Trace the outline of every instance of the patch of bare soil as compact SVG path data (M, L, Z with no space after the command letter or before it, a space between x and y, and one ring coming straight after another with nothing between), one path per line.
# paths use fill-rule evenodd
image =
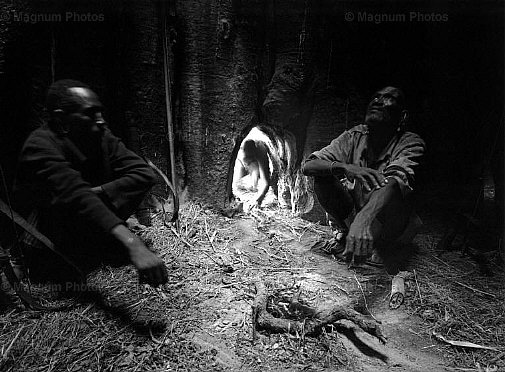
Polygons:
M478 326L500 338L504 330L492 330L493 324L502 328L505 311L497 312L505 297L503 288L496 288L493 298L479 297L471 290L452 292L459 285L452 283L447 270L437 282L431 250L431 235L427 233L416 242L421 246L420 258L415 262L416 280L409 280L405 304L395 311L388 308L391 277L384 273L361 273L353 271L329 256L312 252L309 247L321 236L329 236L328 228L289 216L287 211L276 209L257 211L231 219L205 209L190 202L182 208L180 229L159 222L143 231L144 238L152 241L154 250L160 254L168 265L170 278L164 288L154 289L138 284L133 268L105 268L88 278L94 291L100 294L102 300L92 301L83 296L62 299L61 293L46 285L33 286L34 293L51 304L70 300L71 310L47 313L24 310L4 285L4 302L14 302L0 314L1 336L0 371L277 371L281 370L300 371L340 370L345 371L415 371L476 370L480 368L503 367L503 340L477 338ZM303 331L274 333L257 326L253 310L259 282L272 297L269 310L279 317L290 305L289 297L309 308L326 309L338 306L359 311L372 323L376 318L387 339L386 345L353 323L343 320L322 328L316 336L309 336ZM462 315L456 307L471 296L493 307L494 320L485 326L476 318L471 319L472 341L496 347L498 351L459 348L441 343L432 336L434 330L448 338L461 340L469 334L459 322ZM474 282L468 286L475 288L481 284Z

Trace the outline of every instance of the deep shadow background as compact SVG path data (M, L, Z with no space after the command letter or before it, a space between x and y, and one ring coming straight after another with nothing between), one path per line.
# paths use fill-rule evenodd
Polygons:
M390 1L380 3L360 1L277 2L276 14L283 14L283 7L292 6L302 18L308 6L313 20L308 31L314 46L310 64L327 75L326 89L331 95L348 101L349 110L364 115L365 103L375 90L386 85L395 85L405 89L411 114L411 128L426 140L428 148L424 166L417 175L420 189L437 189L444 193L477 179L483 172L483 165L495 143L503 147L503 138L498 138L496 127L503 115L504 99L504 10L502 1L468 2L436 1L409 3ZM21 143L29 131L41 122L43 97L51 79L50 64L52 37L55 41L56 79L72 77L88 83L100 96L106 108L106 117L115 133L131 143L130 128L135 125L143 139L141 151L166 163L166 154L160 27L160 21L155 17L159 3L135 5L129 1L110 0L85 2L41 1L31 5L31 11L60 12L71 11L104 13L105 22L42 22L33 24L20 22L2 23L1 35L3 60L0 72L1 117L0 158L9 182ZM362 22L357 21L358 12L407 14L411 12L447 14L448 21ZM242 18L262 18L253 10L266 7L263 1L233 1L233 6L242 12ZM174 59L186 62L189 57L184 50L190 41L181 29ZM251 20L250 36L267 40L262 24ZM259 103L264 96L262 91L272 76L267 74L259 75L257 98ZM14 7L18 10L28 9L26 4L1 1L2 9ZM201 17L211 19L209 2L201 2ZM178 132L189 126L184 116L176 115ZM175 69L175 88L185 87L177 75L184 66ZM218 110L222 103L218 100L202 110ZM351 22L344 19L346 12L354 12L355 20ZM183 153L186 145L181 141L176 151ZM357 120L344 123L348 127L357 124ZM176 101L176 111L185 103Z

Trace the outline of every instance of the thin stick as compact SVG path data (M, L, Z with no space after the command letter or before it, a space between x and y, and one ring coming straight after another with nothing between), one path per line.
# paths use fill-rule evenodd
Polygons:
M219 266L220 266L224 265L224 261L223 263L218 262L214 257L204 250L200 250L200 252L204 253L207 257L211 259L213 262ZM222 261L222 258L221 259Z
M262 249L271 259L271 257L286 261L287 262L289 262L290 261L286 258L281 257L267 251L267 249L263 247L258 245L253 245L256 247Z
M348 296L350 296L349 292L345 289L337 284L334 284L334 286L343 292Z
M497 356L490 360L490 363L494 363L503 358L504 356L505 358L505 352L503 352L497 355Z
M220 289L225 288L236 285L240 284L244 284L249 283L252 281L250 280L246 280L244 281L234 282L220 286L214 289Z
M381 322L375 318L375 317L371 312L368 307L365 294L364 293L363 289L360 282L359 281L355 274L354 273L354 277L356 281L363 296L364 300L364 304L366 309L370 315L377 323L381 324Z
M263 270L270 270L274 271L277 270L281 271L286 270L315 270L322 269L319 267L270 267L266 266L264 267L250 267L250 269Z
M436 256L434 255L430 255L434 258L451 269L452 270L454 270L461 273L462 271L442 260Z
M422 305L423 301L422 296L419 284L417 279L416 270L414 269L413 271L416 284L420 299Z
M205 233L210 243L212 249L216 254L216 249L213 243L213 240L209 234L208 229L207 220L205 217L204 221L205 227Z
M151 340L155 343L159 345L169 345L169 343L166 343L166 334L164 337L162 342L153 335L151 327L149 327L149 333Z
M5 351L2 355L2 361L5 361L7 358L10 351L16 340L17 340L25 326L23 325L19 330L18 332Z
M460 285L473 291L476 292L493 297L493 298L497 298L496 295L486 292L480 290L467 285L459 282L458 281L454 281L455 283Z
M193 248L193 245L185 240L176 230L172 225L171 230L184 244L186 244L189 248Z

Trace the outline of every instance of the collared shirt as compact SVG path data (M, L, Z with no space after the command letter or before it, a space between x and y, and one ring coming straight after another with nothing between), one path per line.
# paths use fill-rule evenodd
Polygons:
M381 153L377 155L373 153L371 146L369 146L369 133L367 125L358 125L344 132L327 146L320 150L312 153L305 161L319 159L333 161L365 167L377 170L381 172L386 176L394 177L399 183L404 194L412 189L414 183L415 169L419 164L420 159L423 155L425 151L425 143L417 134L410 132L398 132L391 140Z

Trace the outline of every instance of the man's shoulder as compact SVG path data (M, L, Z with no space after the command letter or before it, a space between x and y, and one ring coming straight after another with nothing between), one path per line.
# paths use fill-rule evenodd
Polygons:
M41 126L33 130L28 136L28 138L33 137L49 137L54 135L54 134L49 128L45 126Z
M348 141L353 141L358 140L362 137L368 135L369 131L367 126L362 124L360 124L348 129L347 129L334 139L335 142Z
M38 145L42 146L48 143L57 141L57 137L55 133L48 128L44 126L36 129L31 132L28 136L25 141L25 147L27 144L32 145Z
M402 133L401 139L400 141L404 143L422 143L424 146L424 142L422 138L418 134L413 132L406 131Z
M367 126L363 124L359 124L347 130L350 134L368 134L368 126Z

